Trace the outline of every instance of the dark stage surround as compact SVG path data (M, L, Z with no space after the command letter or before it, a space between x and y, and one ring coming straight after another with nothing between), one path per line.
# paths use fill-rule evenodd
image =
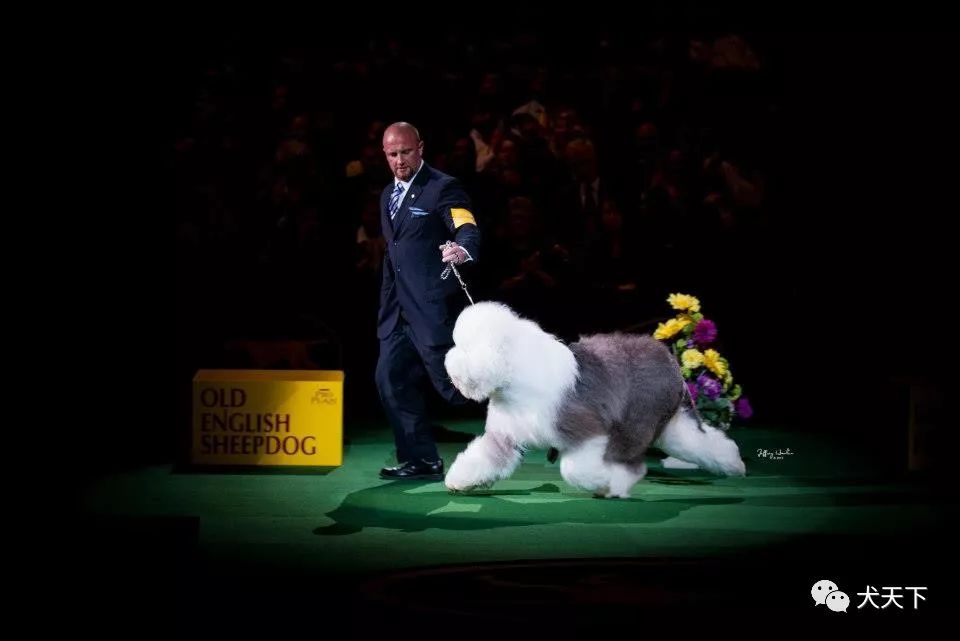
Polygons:
M903 447L910 384L920 382L944 392L953 360L946 301L952 292L953 253L943 217L954 202L953 100L947 98L951 70L949 37L926 34L805 33L767 35L780 46L782 85L777 165L773 169L778 207L774 233L760 239L782 257L774 271L762 263L748 265L752 290L740 293L729 323L742 338L740 367L758 392L752 395L762 419L791 428L840 431L865 438L864 447L892 459ZM900 624L919 626L947 612L957 597L947 559L935 555L949 548L946 530L889 545L817 538L736 558L666 559L566 559L443 566L377 574L306 576L260 568L236 568L236 575L213 573L196 548L202 524L194 514L109 517L73 508L62 531L69 551L69 606L78 623L120 624L131 630L164 629L241 632L330 630L331 621L360 635L404 628L402 621L416 611L418 627L455 637L497 627L501 638L548 631L561 638L592 628L670 627L711 627L715 621L694 616L713 613L735 628L777 635L785 628L808 623L822 630L840 629L839 614L808 608L807 582L826 557L838 573L828 578L861 591L864 576L876 576L878 566L906 582L912 568L922 567L921 581L930 587L929 616L883 611L846 629L885 628L896 613ZM157 322L154 329L120 328L106 343L115 344L121 332L143 350L125 351L122 362L161 361L170 351L143 336L173 336L180 354L175 373L153 385L151 412L132 400L127 410L113 412L95 432L70 431L66 443L75 455L68 469L77 482L67 495L112 472L175 461L181 452L189 377L200 366L198 343L234 337L198 335L189 309L180 309L177 331L151 313L136 316ZM195 25L189 43L176 54L177 74L197 72L202 57L222 49L216 34L207 40ZM376 399L359 393L356 410L369 410L363 419L377 421ZM200 568L201 581L184 581L177 568ZM175 96L186 101L192 94L179 75ZM247 39L231 37L233 50L256 49ZM440 627L454 624L471 626L459 634ZM347 393L363 384L348 376ZM956 451L954 435L943 451ZM715 278L715 268L708 267L703 278ZM142 386L129 399L144 398Z

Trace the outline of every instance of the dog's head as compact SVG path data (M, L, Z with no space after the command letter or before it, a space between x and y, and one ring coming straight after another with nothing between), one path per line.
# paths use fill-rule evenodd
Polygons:
M453 384L465 397L477 401L485 400L495 391L509 384L511 373L510 358L512 346L517 337L517 328L523 321L505 305L493 302L480 302L465 309L459 317L453 331L454 347L449 350L445 358L445 366Z

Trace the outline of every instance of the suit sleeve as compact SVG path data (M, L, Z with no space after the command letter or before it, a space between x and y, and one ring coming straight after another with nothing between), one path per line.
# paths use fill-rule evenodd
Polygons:
M388 246L384 252L381 269L381 285L380 300L381 304L385 301L387 293L394 284L395 276L390 256L389 248ZM385 209L388 187L381 193L380 204L380 214L382 223L386 223Z
M443 188L440 195L439 208L445 224L457 243L465 249L473 261L478 261L480 250L480 232L472 210L471 200L460 182L456 180L450 180Z

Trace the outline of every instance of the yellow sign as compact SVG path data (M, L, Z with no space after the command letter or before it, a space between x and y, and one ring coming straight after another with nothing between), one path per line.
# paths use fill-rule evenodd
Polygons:
M195 464L282 466L338 466L342 464L343 372L315 370L199 370L194 378L193 393L194 421L191 462Z

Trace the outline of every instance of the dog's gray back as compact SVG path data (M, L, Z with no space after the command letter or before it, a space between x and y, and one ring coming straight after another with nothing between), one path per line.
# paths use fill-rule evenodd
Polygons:
M684 383L679 366L669 348L651 336L616 333L587 336L569 346L577 361L579 371L578 382L565 399L558 413L556 428L564 442L564 448L573 447L592 437L606 435L610 437L606 458L626 463L641 461L647 448L657 438L684 398Z

